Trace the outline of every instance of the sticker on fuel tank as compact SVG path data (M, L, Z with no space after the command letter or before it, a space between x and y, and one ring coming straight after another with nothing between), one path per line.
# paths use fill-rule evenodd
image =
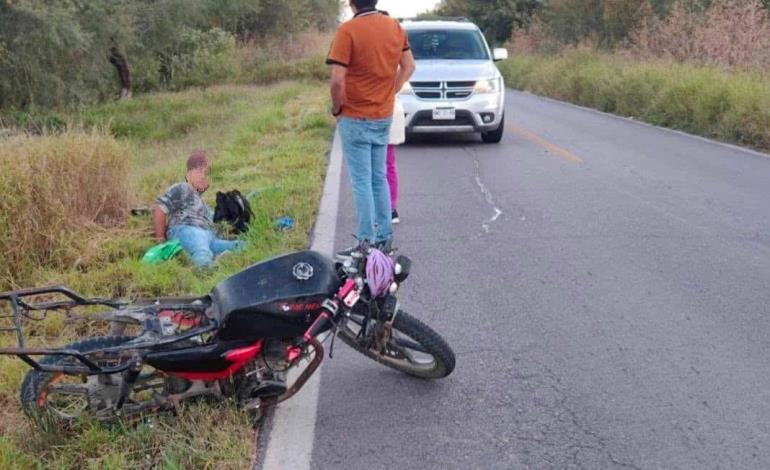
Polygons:
M317 302L310 303L285 303L281 305L281 310L285 312L303 312L301 313L307 312L316 311L321 308L321 304Z
M299 263L295 264L292 270L292 274L295 279L302 281L306 281L312 278L314 274L313 266L308 263L304 262Z

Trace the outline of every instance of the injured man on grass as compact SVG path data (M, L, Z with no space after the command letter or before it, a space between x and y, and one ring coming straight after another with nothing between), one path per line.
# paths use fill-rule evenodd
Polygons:
M174 239L179 241L195 266L205 268L210 266L216 257L226 252L240 250L243 246L243 242L236 240L227 240L218 238L213 225L213 211L206 205L201 196L209 187L208 176L211 164L206 151L194 150L189 157L186 166L187 171L185 182L174 184L159 198L153 212L154 235L159 242Z

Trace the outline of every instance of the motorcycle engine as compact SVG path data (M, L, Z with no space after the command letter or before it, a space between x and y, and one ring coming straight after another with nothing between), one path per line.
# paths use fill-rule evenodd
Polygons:
M262 355L264 359L264 364L270 369L274 371L281 371L286 369L289 367L288 354L288 350L291 345L289 342L278 339L266 339L262 349Z
M279 339L266 339L263 345L261 356L255 359L249 366L242 380L237 387L237 393L242 403L250 403L254 398L261 399L281 395L286 391L286 371L290 365L288 358L288 349L291 345L290 343Z

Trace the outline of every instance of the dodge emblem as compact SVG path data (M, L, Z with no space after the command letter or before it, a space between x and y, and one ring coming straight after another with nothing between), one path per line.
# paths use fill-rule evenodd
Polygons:
M313 267L309 264L305 262L301 262L294 265L292 272L294 278L300 281L306 281L313 277L314 273Z

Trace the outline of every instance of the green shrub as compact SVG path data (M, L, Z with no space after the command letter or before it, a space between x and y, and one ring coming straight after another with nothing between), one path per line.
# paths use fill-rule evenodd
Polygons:
M121 2L106 0L51 1L47 0L0 1L0 93L0 109L20 108L26 111L102 102L119 93L119 82L116 70L109 60L114 49L127 59L134 90L140 92L208 85L230 81L238 75L239 61L236 38L243 44L252 42L263 45L271 42L295 48L304 44L326 47L328 41L311 33L329 29L336 23L340 5L337 0L313 0L310 8L307 0L132 0ZM288 58L267 47L264 56ZM317 74L297 69L298 73Z
M174 89L181 89L193 86L206 86L227 81L237 76L238 69L235 38L227 32L216 28L206 31L202 31L191 28L183 28L178 37L176 44L171 48L174 52L164 64L167 68L167 80L166 87Z
M0 108L14 106L24 108L51 107L73 102L90 102L105 98L111 90L117 88L114 70L107 60L108 46L101 47L110 40L100 34L99 28L87 28L86 23L91 15L84 15L69 2L27 2L11 6L11 1L0 5L0 42L5 44L0 60ZM116 37L122 37L122 29L117 27L110 32Z

